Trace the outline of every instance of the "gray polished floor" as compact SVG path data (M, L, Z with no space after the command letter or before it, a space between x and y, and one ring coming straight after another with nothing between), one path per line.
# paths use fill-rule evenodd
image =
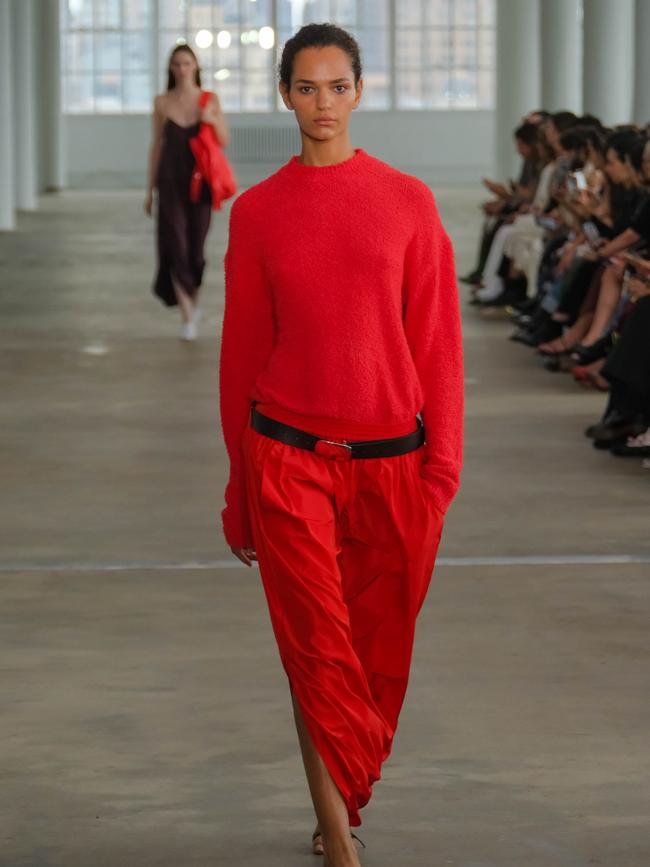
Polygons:
M291 724L286 684L278 662L257 575L232 563L218 526L226 468L218 425L217 363L227 211L214 217L201 339L194 346L179 342L177 313L162 309L149 293L153 264L153 231L133 193L48 196L39 213L22 216L17 234L0 235L0 471L0 607L2 622L0 657L0 865L10 867L237 865L244 867L289 867L315 863L307 848L312 821ZM567 376L545 373L529 352L507 341L508 323L465 307L467 371L467 447L463 489L449 515L441 558L419 625L411 687L394 750L364 817L365 867L605 867L643 867L650 862L650 714L648 691L650 589L649 470L593 450L581 432L603 409L603 397L579 390ZM478 221L476 191L438 190L439 203L456 246L461 272L471 264Z

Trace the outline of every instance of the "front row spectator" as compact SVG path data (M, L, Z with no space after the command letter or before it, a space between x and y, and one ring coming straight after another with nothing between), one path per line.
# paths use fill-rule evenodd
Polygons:
M510 190L491 181L485 184L498 198L484 206L486 220L477 268L464 280L473 284L471 303L480 306L503 306L518 325L510 339L535 349L548 371L569 371L581 385L610 393L602 420L586 429L596 448L609 449L614 455L650 458L650 138L647 130L628 125L608 131L594 116L577 117L568 112L533 112L516 132L519 153L525 158L519 185Z

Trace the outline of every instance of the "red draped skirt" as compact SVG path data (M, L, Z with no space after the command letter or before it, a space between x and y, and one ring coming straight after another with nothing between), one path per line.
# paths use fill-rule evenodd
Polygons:
M380 778L382 764L389 754L408 682L416 618L428 589L444 521L420 475L424 449L389 458L342 460L291 447L247 428L243 440L248 501L258 561L281 660L315 746L346 803L351 826L361 825L359 810L370 801L372 784ZM324 437L343 436L340 432L306 426L306 419L284 413L280 420ZM349 440L369 438L367 428L348 428L345 435ZM398 436L416 428L414 423L397 432L394 427L379 436ZM270 416L268 408L258 406L259 410Z

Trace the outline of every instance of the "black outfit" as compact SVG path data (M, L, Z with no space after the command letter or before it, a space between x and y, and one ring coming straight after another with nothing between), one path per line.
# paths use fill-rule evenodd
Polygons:
M608 357L602 374L612 382L624 386L627 400L632 402L632 406L647 417L650 425L650 296L645 296L637 301L626 319L619 339L615 343Z
M599 261L594 262L577 258L568 270L564 281L561 300L558 310L569 315L569 324L573 324L579 317L583 303L593 285L594 280L601 281L605 268Z
M604 265L600 262L577 259L567 273L558 310L569 315L569 323L573 324L579 316L583 304L595 280L600 280L605 269ZM629 228L633 228L638 216L643 212L649 201L647 192L641 187L626 188L613 185L611 206L613 225L609 226L596 219L591 221L596 225L602 237L615 238Z
M635 187L627 188L613 184L611 198L611 212L613 225L609 226L596 218L590 219L597 227L602 237L611 239L616 237L628 228L633 227L633 223L641 207L648 200L648 194L643 187Z
M154 293L168 306L174 306L178 304L172 280L172 274L184 291L193 297L201 284L205 265L204 246L210 224L211 214L211 195L208 185L203 182L200 200L197 204L190 201L190 184L195 162L188 140L199 132L199 123L186 127L180 126L171 120L167 120L164 127L163 141L156 181L158 192L157 238L159 267L153 288Z
M645 245L650 247L650 196L646 191L646 195L642 199L633 216L630 227L638 234Z

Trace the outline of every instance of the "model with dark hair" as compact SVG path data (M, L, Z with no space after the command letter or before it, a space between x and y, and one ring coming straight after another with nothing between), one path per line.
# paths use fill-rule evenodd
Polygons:
M307 25L285 44L280 67L280 93L301 128L302 152L272 176L243 194L232 207L226 266L226 299L220 369L222 426L231 464L222 523L231 550L246 566L258 561L282 662L289 682L303 759L318 822L312 845L330 867L354 867L360 863L349 826L356 826L391 747L408 681L416 618L429 585L446 510L458 487L461 461L463 378L459 313L452 249L428 187L351 145L348 127L351 113L360 103L363 86L358 45L348 33L330 24Z
M190 200L190 190L195 161L189 141L197 135L201 122L213 125L219 143L225 147L228 142L228 129L216 94L202 90L199 65L195 54L187 44L181 44L172 50L168 66L167 91L155 97L153 116L152 141L149 153L148 184L144 208L148 215L152 216L154 188L158 191L157 225L158 269L153 292L168 306L179 306L182 318L181 337L186 340L195 340L199 317L198 296L205 265L204 246L210 224L212 201L208 183L202 183L197 202Z

